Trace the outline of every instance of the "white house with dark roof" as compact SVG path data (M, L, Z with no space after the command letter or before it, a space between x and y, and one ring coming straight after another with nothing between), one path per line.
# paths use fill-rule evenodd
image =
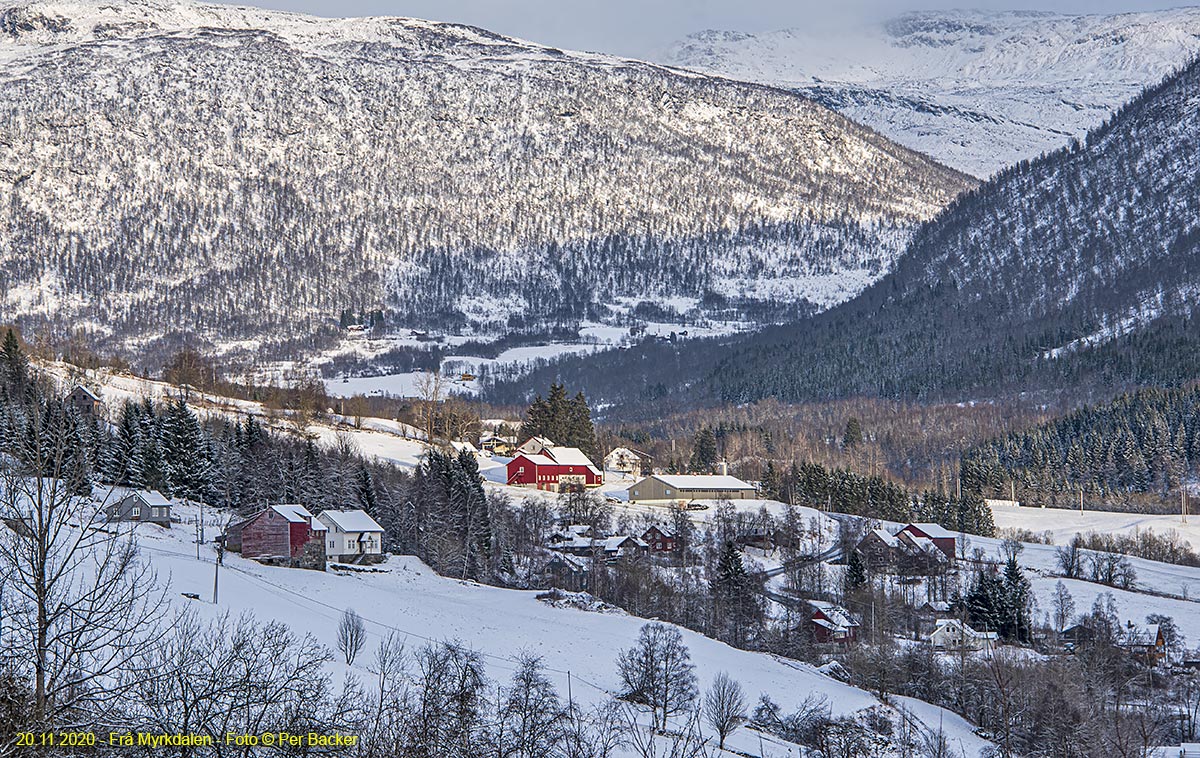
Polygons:
M998 641L998 634L994 631L978 631L958 619L944 618L936 621L934 630L929 634L929 640L935 649L953 651L988 652L994 650Z
M383 559L382 543L384 528L360 508L352 510L325 510L315 518L326 528L325 538L327 555L330 561L372 563Z

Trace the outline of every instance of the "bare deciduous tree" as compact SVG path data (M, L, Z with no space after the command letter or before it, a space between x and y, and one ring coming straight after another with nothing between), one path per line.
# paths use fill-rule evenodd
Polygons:
M624 698L636 704L648 706L655 715L655 722L665 731L669 715L690 711L697 696L696 678L688 649L679 630L675 627L652 621L641 628L638 641L634 647L622 652L618 659L618 667L625 689Z
M703 706L703 714L706 721L718 734L718 748L723 750L726 738L747 720L747 705L741 685L724 672L719 672L714 678L713 682L706 694Z
M354 609L346 609L342 616L338 627L337 638L337 649L344 655L347 665L351 665L361 651L366 641L366 631L364 622Z
M115 683L119 674L137 670L140 650L157 639L166 596L149 565L141 560L134 539L107 522L107 504L94 500L74 418L56 399L36 398L21 406L13 423L20 433L0 463L0 562L4 575L3 612L7 628L5 653L14 672L33 683L32 729L92 724L123 697L125 691Z

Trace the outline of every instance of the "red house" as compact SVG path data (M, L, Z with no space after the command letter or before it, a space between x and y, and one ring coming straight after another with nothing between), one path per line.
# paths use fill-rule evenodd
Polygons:
M317 520L302 505L275 505L229 527L225 536L226 547L231 550L238 551L246 558L260 560L280 560L295 562L319 549L322 568L324 561L324 536L327 528ZM309 547L310 543L315 543L315 547Z
M814 642L821 644L835 644L847 646L856 640L859 621L845 608L829 602L811 600L807 602L810 607L809 625Z
M935 523L909 523L896 536L907 533L914 537L928 539L944 554L953 561L956 551L956 538L955 534Z
M521 453L507 464L507 484L512 485L534 487L539 490L560 491L575 488L600 486L603 480L602 472L577 448L546 446L540 454Z
M677 545L677 538L670 532L655 525L648 528L641 537L642 541L648 544L650 552L675 552Z

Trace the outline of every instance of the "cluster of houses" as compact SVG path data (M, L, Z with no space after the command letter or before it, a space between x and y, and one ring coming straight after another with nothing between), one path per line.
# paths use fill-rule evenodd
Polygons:
M383 561L383 527L363 510L326 510L315 516L300 504L281 504L267 507L250 516L229 524L218 539L224 548L262 562L323 570L327 562L368 564ZM155 490L132 491L108 507L106 515L109 522L153 523L169 528L172 522L171 501Z
M543 437L532 437L514 448L512 458L507 465L506 484L554 492L563 492L598 487L604 483L604 471L597 467L579 448L560 446ZM758 496L757 487L728 474L722 463L718 473L710 475L688 475L648 474L627 489L629 502L660 503L699 500L729 499L733 500L750 499ZM645 454L623 447L617 447L604 458L604 469L628 475L640 475L646 471L650 460ZM480 446L495 451L501 450L499 437L489 436Z
M553 532L546 538L545 546L554 553L543 569L544 576L557 587L572 591L579 591L587 588L590 571L594 560L601 560L611 563L623 558L632 558L652 554L672 554L678 549L678 540L667 527L653 525L642 532L640 536L630 535L600 536L589 525L570 525Z
M285 504L270 506L249 517L230 524L222 536L224 547L247 558L260 561L323 570L327 562L374 564L383 560L383 527L361 509L343 510L326 510L315 516L302 505Z
M956 534L935 523L909 523L894 534L884 529L872 529L860 540L855 549L870 570L881 573L923 574L953 564L956 557L957 541Z

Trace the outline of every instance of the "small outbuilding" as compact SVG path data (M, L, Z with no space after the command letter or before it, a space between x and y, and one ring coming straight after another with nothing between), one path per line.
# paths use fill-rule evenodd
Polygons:
M98 417L103 411L103 402L95 392L81 385L76 385L67 396L67 403L85 418L90 419Z

